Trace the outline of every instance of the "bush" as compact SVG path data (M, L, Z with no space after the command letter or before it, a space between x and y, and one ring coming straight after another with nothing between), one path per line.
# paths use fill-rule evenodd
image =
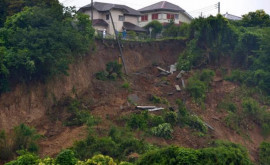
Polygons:
M259 150L259 156L260 164L263 165L269 165L270 163L270 156L269 158L270 152L270 143L266 142L262 142L260 145Z
M137 129L141 129L143 130L147 128L147 124L148 124L146 116L142 114L132 114L129 119L128 118L127 124L130 128Z
M96 79L104 81L107 80L108 74L109 76L108 72L104 71L101 71L95 74L96 78Z
M93 156L91 159L86 160L86 165L117 165L111 157L107 156L105 156L100 154L98 155Z
M34 154L30 153L26 153L18 157L17 158L17 159L5 164L6 165L34 165L38 163L36 163L38 159L38 157Z
M73 151L68 149L62 151L57 155L56 160L56 164L63 165L75 165L77 161L77 159L76 159Z
M250 116L256 116L259 112L261 110L259 106L258 102L251 98L247 98L242 101L243 112Z
M212 81L214 76L215 76L215 72L213 70L207 69L203 69L199 76L200 81L202 81L206 83L207 85Z
M95 74L95 75L98 80L102 80L104 81L109 79L110 80L116 80L118 78L122 78L122 74L123 74L121 70L122 69L122 65L117 62L118 61L112 61L114 62L110 62L106 64L106 71L101 71Z
M0 154L1 152L0 156L0 160L7 160L11 159L13 155L12 151L12 147L11 144L8 143L8 141L5 131L0 131Z
M165 123L166 122L172 124L170 125L174 125L178 122L177 113L175 112L166 112L164 116Z
M191 115L188 120L187 123L190 127L195 129L203 133L207 133L207 129L208 131L207 127L201 119L197 116Z
M150 126L154 127L155 126L159 126L157 125L165 123L165 121L162 116L156 115L150 115L149 117L149 121L148 119Z
M13 149L14 151L21 150L25 149L31 152L36 152L38 151L38 147L37 140L40 139L41 136L37 133L35 129L27 126L24 124L20 124L20 125L14 128L14 132Z
M172 130L171 124L167 123L165 123L158 125L158 126L151 129L151 133L156 136L166 138L164 139L168 139L172 138L173 128Z
M187 88L187 90L197 103L202 103L205 99L206 97L206 93L205 95L207 88L207 87L204 82L201 81L192 77L188 79L188 84L186 90Z

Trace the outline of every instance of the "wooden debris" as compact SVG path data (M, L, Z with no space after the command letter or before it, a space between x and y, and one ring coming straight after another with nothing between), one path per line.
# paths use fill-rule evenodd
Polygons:
M145 109L143 110L148 109L153 109L158 107L154 106L136 106L137 109Z
M203 123L210 129L214 131L214 128L205 122Z
M160 67L157 67L158 70L162 72L163 72L168 75L169 73L170 75L170 72Z
M182 73L181 72L175 77L178 79L180 79L182 77Z
M170 65L170 73L173 74L173 72L177 71L176 66L177 65Z
M161 110L164 110L164 108L153 106L136 106L137 109L148 110L149 112Z
M185 88L185 83L183 79L181 78L183 88Z
M180 92L181 90L180 86L179 85L175 85L177 91Z
M151 112L155 111L164 110L164 108L153 108L155 109L150 109L147 111Z

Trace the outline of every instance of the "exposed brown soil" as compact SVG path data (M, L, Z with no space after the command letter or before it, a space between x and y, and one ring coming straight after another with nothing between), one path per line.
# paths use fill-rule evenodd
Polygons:
M209 131L208 135L200 138L192 129L175 127L173 139L169 140L155 137L145 137L145 141L159 145L169 145L173 144L179 146L197 148L207 147L212 140L220 139L230 141L244 145L248 149L251 159L256 161L258 157L258 146L264 140L260 133L260 130L255 124L253 129L246 131L250 138L247 139L228 128L224 122L227 112L217 111L217 105L226 95L239 86L232 83L225 81L218 75L215 80L211 85L211 89L207 95L205 110L195 104L185 91L176 92L175 85L180 85L182 89L181 80L176 79L177 72L164 78L158 74L160 74L154 65L158 65L166 69L170 65L175 63L179 54L183 51L185 44L183 41L163 41L165 42L143 43L128 43L124 44L124 53L127 66L128 74L125 78L130 84L131 92L121 87L125 80L111 81L101 81L94 78L95 73L105 68L105 64L110 61L117 60L119 54L114 43L96 43L96 52L88 55L71 66L68 77L59 77L45 84L36 83L17 86L12 92L4 94L0 97L0 129L10 130L15 126L21 123L25 123L36 127L39 132L47 138L40 140L40 156L54 156L64 148L71 147L74 141L82 139L86 137L87 133L85 126L77 127L66 127L59 121L52 121L46 112L57 102L66 96L79 97L86 100L91 103L90 108L93 115L101 118L102 122L96 127L98 133L102 134L104 130L108 130L112 124L122 125L117 120L122 116L136 112L134 105L128 101L129 94L136 94L139 99L137 104L144 105L153 105L149 100L150 95L154 95L165 98L170 102L170 107L177 109L175 102L178 99L185 100L188 107L194 113L200 116L203 120L214 128L214 131ZM184 76L185 81L193 73L189 73ZM159 105L163 107L170 108L166 105Z

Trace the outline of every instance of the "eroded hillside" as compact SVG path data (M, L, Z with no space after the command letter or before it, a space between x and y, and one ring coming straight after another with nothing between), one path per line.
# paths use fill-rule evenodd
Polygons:
M190 114L195 115L200 117L208 127L208 132L202 134L192 128L186 127L173 126L173 130L172 139L166 139L149 135L140 130L134 130L135 136L139 139L143 139L147 142L160 146L174 145L199 149L197 148L209 147L214 140L226 140L243 145L248 149L250 156L253 161L257 161L259 144L264 140L260 129L255 122L250 121L250 127L243 132L238 132L227 125L225 120L228 115L227 111L219 107L220 103L230 95L235 94L234 101L237 107L240 107L240 100L235 93L240 90L244 90L237 84L224 80L220 67L210 67L215 73L214 79L210 82L209 89L207 90L205 103L202 105L197 103L183 87L181 79L177 79L178 71L166 76L160 74L157 66L167 69L177 61L179 54L185 49L185 42L181 40L169 40L157 42L145 43L128 42L123 45L124 54L128 75L114 81L103 81L95 79L95 74L100 71L105 69L106 64L111 61L117 60L119 52L115 43L108 41L104 43L99 41L95 43L97 47L86 56L76 61L70 68L69 72L69 76L62 76L45 83L37 83L18 85L12 92L1 94L0 105L0 128L9 131L15 126L21 123L25 123L35 127L45 138L40 140L40 149L39 153L42 157L57 155L61 150L72 146L74 141L84 139L87 135L87 131L86 126L65 126L65 122L69 117L66 109L66 98L72 98L80 101L81 106L94 116L100 119L100 123L95 126L96 133L100 136L105 136L112 125L122 127L126 127L125 117L134 114L140 113L140 110L134 108L138 105L153 105L177 112L178 107L176 100L183 100ZM185 84L187 84L189 78L196 74L197 70L182 74ZM153 97L164 99L167 101L153 102ZM227 62L223 67L230 73L230 66ZM161 111L151 112L151 114L162 115ZM175 85L181 86L181 91L176 91ZM125 82L129 85L124 86Z

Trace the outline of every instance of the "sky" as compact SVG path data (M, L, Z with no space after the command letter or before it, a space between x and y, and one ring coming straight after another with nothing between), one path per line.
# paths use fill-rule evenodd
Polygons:
M259 9L263 9L266 13L270 14L270 0L167 0L167 1L177 5L184 9L187 12L194 17L196 17L202 14L204 16L209 16L210 14L215 15L217 14L218 10L215 6L219 1L221 5L221 14L225 14L227 12L234 15L241 16L251 11L255 11ZM162 0L94 0L94 2L101 2L119 4L127 5L128 6L135 9L139 9L144 7L158 2ZM59 0L59 2L66 6L74 6L78 9L83 6L91 3L91 0Z

